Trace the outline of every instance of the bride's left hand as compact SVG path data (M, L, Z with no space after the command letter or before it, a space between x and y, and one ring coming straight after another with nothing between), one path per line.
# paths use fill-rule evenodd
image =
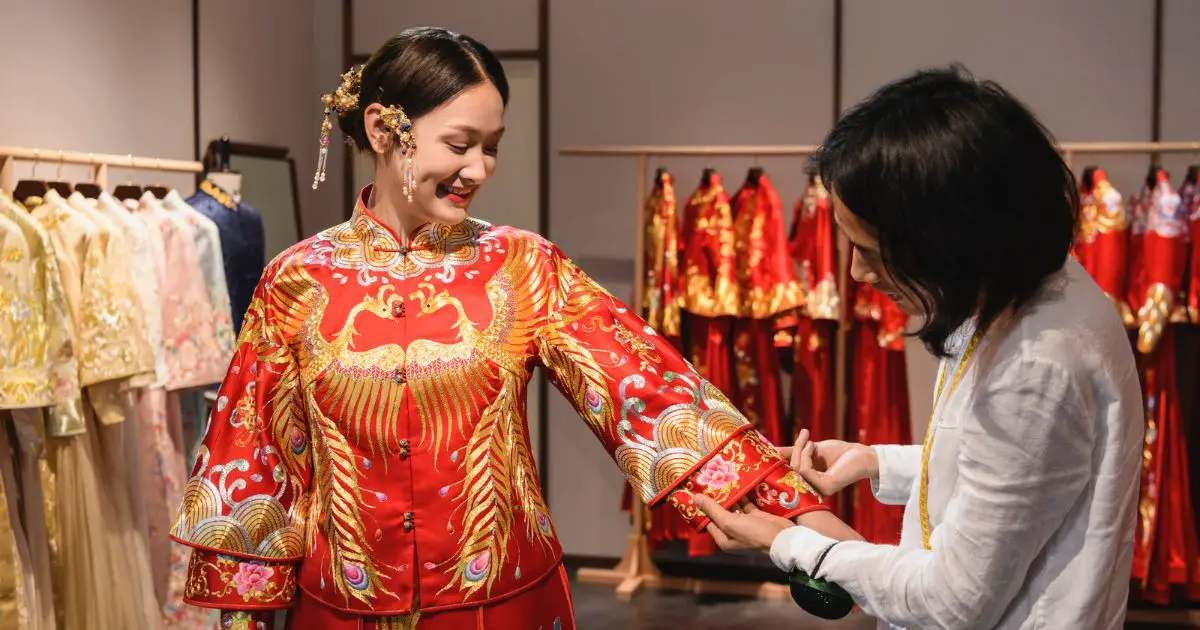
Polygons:
M761 510L751 502L745 501L737 506L737 511L732 512L724 508L716 501L704 495L694 495L694 504L712 520L707 529L721 549L728 552L735 551L755 550L767 553L779 532L797 525L791 521Z

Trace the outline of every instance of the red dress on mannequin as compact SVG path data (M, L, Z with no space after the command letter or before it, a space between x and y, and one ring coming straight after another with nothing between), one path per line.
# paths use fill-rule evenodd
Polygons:
M834 222L830 198L819 177L813 177L803 197L795 205L788 249L795 266L803 297L803 305L797 317L797 326L793 335L793 369L790 408L791 425L787 430L792 438L802 429L808 428L812 440L837 439L835 403L834 345L838 326L842 313L837 277L837 255ZM826 498L831 508L843 517L838 496Z
M790 343L796 320L795 311L803 303L803 294L794 274L788 252L780 198L767 176L755 167L732 200L740 314L734 326L735 404L772 444L790 444L793 438L791 422L786 421L779 377L780 369L776 338L785 348Z
M287 249L268 266L256 290L171 536L192 549L186 601L232 611L269 611L296 606L288 625L295 630L369 628L465 629L574 627L559 542L542 495L528 437L525 400L532 368L542 365L649 507L677 510L696 532L708 524L692 502L693 493L705 493L727 506L747 497L769 512L788 517L826 507L726 399L640 318L576 267L559 249L535 234L470 219L454 226L425 224L405 244L370 213L367 188L349 220Z
M886 296L868 285L859 284L854 289L854 320L851 333L849 420L846 439L866 444L911 444L912 440L905 354L905 333L908 317ZM878 544L898 544L903 520L904 507L883 504L874 499L868 480L854 485L851 489L852 504L850 520L851 526L869 541Z
M1143 599L1164 605L1170 601L1172 584L1186 587L1193 598L1200 594L1200 575L1197 571L1197 541L1190 493L1186 449L1181 424L1173 321L1182 313L1177 297L1182 287L1186 262L1187 219L1181 210L1181 198L1160 169L1131 203L1131 249L1133 253L1129 297L1137 322L1136 348L1142 373L1146 423L1142 486L1134 551L1133 577Z

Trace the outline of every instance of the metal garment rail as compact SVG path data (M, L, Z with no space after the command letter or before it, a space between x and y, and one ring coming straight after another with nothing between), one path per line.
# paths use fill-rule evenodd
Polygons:
M577 576L580 581L616 585L617 598L627 600L642 587L782 599L791 597L787 587L779 584L734 582L663 576L652 560L646 535L646 509L637 492L632 492L633 520L625 553L617 565L610 569L581 568ZM634 189L636 217L635 242L635 273L631 306L640 313L645 290L644 279L645 232L648 162L651 157L692 156L730 157L808 156L819 150L817 145L630 145L626 146L568 146L559 149L559 155L587 157L635 157L637 165ZM1164 153L1194 153L1200 160L1200 141L1194 142L1075 142L1059 143L1057 147L1067 165L1072 166L1073 157L1080 154L1148 154L1155 158ZM838 435L845 435L845 372L848 325L840 318L835 346L835 408ZM847 266L842 254L848 250L844 237L838 235L838 288L841 305L849 304ZM1200 614L1184 613L1189 621L1196 623ZM1159 622L1155 612L1146 621ZM1180 621L1179 617L1167 614L1172 621ZM1137 616L1131 610L1130 620Z
M83 165L92 167L92 181L102 188L107 188L108 170L110 166L124 169L198 173L205 172L201 162L115 154L89 153L51 149L12 147L0 147L0 189L11 190L13 185L13 164L16 160L33 161L35 165L44 163L49 165L62 164Z

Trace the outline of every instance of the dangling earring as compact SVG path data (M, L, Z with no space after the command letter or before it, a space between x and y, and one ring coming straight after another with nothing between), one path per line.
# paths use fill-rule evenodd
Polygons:
M314 190L318 189L319 184L325 181L329 140L329 136L332 129L332 124L330 120L330 109L332 105L332 94L326 94L321 98L325 106L324 111L324 118L320 128L319 151L318 163L312 186Z
M403 191L406 196L409 203L413 202L413 192L415 185L415 169L413 152L410 150L405 152L405 162L403 172L404 183L403 186Z
M412 123L402 108L398 106L383 107L379 117L386 128L395 134L400 147L404 153L405 162L402 169L403 191L410 203L413 201L413 193L415 185L415 155L417 147L411 133Z

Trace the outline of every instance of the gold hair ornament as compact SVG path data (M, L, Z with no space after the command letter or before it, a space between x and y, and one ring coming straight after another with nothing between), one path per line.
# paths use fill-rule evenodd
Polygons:
M314 176L313 189L317 189L319 184L325 181L329 139L332 128L330 117L331 110L336 110L340 116L358 107L359 96L363 66L352 68L341 75L341 81L339 86L334 92L323 94L321 98L324 108L324 118L320 128L319 153L317 169Z
M325 181L329 141L329 136L333 126L330 117L331 111L335 111L340 115L344 115L359 107L363 66L352 68L342 75L339 87L334 92L322 94L322 102L324 106L324 119L321 126L320 147L317 170L314 177L313 190L317 189L320 183ZM399 139L406 160L403 171L404 185L404 193L411 203L415 177L415 170L413 158L416 148L411 132L412 122L400 106L383 106L380 117L385 127Z
M384 106L380 114L380 118L386 128L392 133L396 135L401 145L401 149L405 156L405 163L403 169L403 191L410 203L414 200L412 196L415 179L415 170L413 157L417 148L411 132L412 124L409 118L402 108L398 106Z

